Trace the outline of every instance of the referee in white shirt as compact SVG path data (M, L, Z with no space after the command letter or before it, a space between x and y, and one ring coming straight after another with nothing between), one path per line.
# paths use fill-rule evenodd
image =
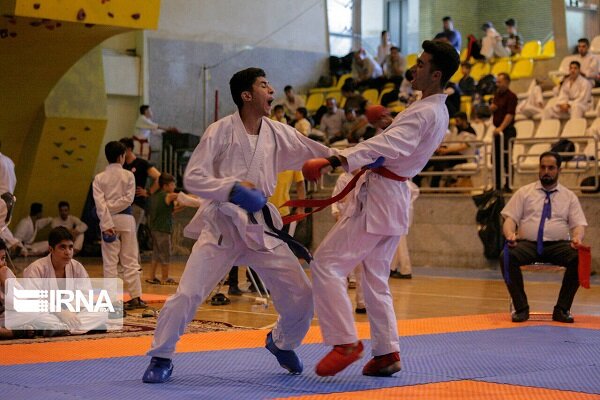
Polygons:
M569 310L579 286L578 275L578 247L583 241L585 227L587 223L577 196L570 190L558 183L561 167L561 156L554 152L545 152L539 158L539 181L532 183L521 188L514 194L501 213L504 218L503 232L507 242L508 253L507 262L503 262L503 273L515 310L512 316L512 322L525 322L529 317L529 307L524 289L523 279L520 266L540 262L562 266L566 268L559 296L552 317L554 321L569 323L575 322ZM500 260L505 260L503 252Z

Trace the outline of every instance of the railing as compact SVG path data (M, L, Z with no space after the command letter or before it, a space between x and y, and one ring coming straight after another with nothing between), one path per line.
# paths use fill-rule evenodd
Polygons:
M563 185L572 190L581 190L583 189L592 190L599 187L600 183L599 170L600 172L599 159L599 139L595 136L561 136L560 139L567 139L576 144L580 143L579 148L586 147L590 140L594 143L593 150L594 160L589 159L589 156L582 151L568 152L558 152L562 156L573 156L572 160L563 163L560 173L563 175L571 175L592 174L595 183L594 187L568 184L568 182L561 182ZM511 159L508 172L509 186L512 190L518 187L515 183L514 174L529 175L538 175L538 162L539 158L542 153L530 153L528 147L537 144L546 144L550 145L556 142L557 138L532 138L524 139L514 138L509 141L509 153L512 155L515 145L522 145L526 147L524 153L517 156L515 161Z
M493 175L487 165L487 160L490 159L492 152L492 144L479 140L467 142L471 145L476 146L479 150L479 154L471 155L442 155L430 157L432 161L469 160L465 163L458 164L451 168L443 171L422 171L418 176L427 177L433 177L437 176L444 177L470 177L481 176L481 184L472 186L434 187L421 186L420 190L424 193L432 192L455 193L479 191L483 191L492 186L493 180ZM447 141L443 143L450 145L452 144L465 143L461 141Z

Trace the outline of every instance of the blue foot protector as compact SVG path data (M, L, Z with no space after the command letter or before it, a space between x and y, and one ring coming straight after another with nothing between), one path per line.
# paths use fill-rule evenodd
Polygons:
M277 359L281 367L287 370L292 374L300 374L303 370L303 364L296 354L293 350L282 350L277 347L274 343L272 337L272 332L269 332L266 339L266 347Z
M170 377L172 373L173 369L173 364L171 359L165 358L156 357L152 357L150 364L144 374L142 379L144 383L162 383L167 381Z

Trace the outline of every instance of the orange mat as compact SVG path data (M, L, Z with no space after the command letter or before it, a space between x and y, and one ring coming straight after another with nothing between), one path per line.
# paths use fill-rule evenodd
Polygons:
M289 397L284 398L288 400L394 400L400 399L405 400L468 400L472 399L499 400L593 400L599 400L598 395L538 388L472 381L454 381L410 386L389 388L355 392L349 392L313 395Z
M85 339L78 341L23 344L0 345L0 365L7 365L80 360L144 355L149 348L152 340L150 335L140 337L92 339ZM535 325L551 325L564 327L565 324L541 321L531 321L521 324L512 323L507 313L491 314L398 321L398 328L401 336L410 336L430 334L484 330L489 329L512 328ZM240 330L234 331L199 333L184 335L177 346L177 352L194 352L263 347L267 330ZM581 328L600 329L600 317L584 316L578 315L576 324L569 324L569 328ZM320 343L322 339L318 327L312 326L302 343ZM356 323L359 336L363 340L371 337L368 322Z

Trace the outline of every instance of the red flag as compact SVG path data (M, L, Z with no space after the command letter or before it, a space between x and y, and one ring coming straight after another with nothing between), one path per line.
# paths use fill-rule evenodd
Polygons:
M591 249L589 246L579 245L578 248L578 276L580 285L587 289L591 288L590 287L591 265Z

